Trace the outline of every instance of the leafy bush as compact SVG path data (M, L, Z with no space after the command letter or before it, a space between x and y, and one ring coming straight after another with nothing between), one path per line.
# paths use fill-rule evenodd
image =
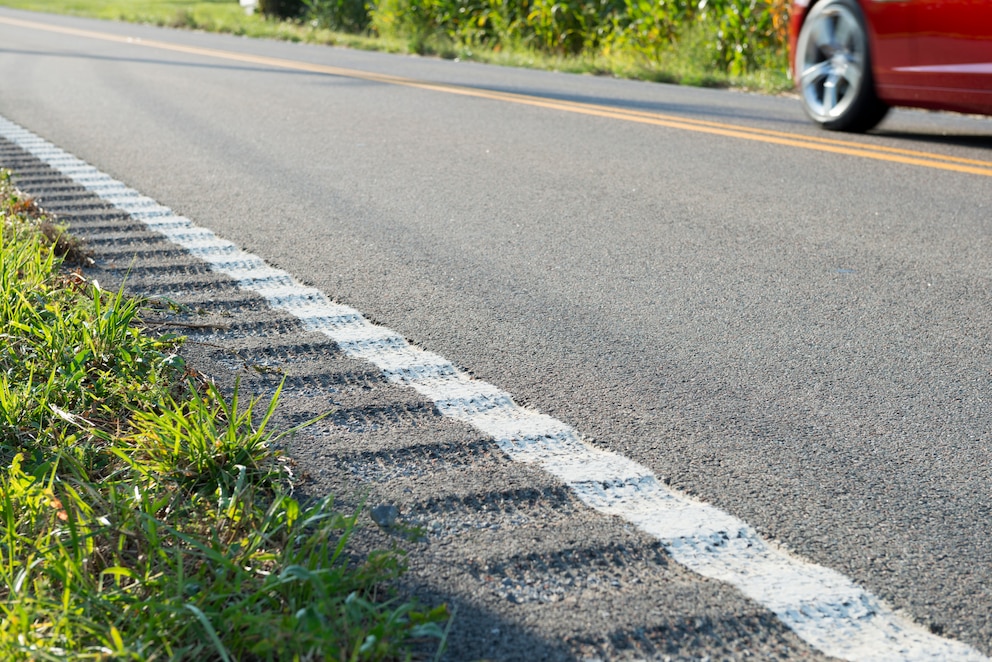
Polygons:
M315 26L337 31L353 33L360 33L366 31L371 21L368 4L363 0L302 0L306 13L306 18Z
M698 5L692 0L380 0L376 5L367 7L372 28L381 35L409 39L417 51L426 40L442 38L462 47L481 45L497 48L522 46L551 55L590 55L627 53L643 58L658 60L666 52L679 49L685 35L703 34L710 66L737 76L763 66L783 66L787 19L787 0L701 0ZM332 0L310 0L315 4Z
M613 19L612 30L606 42L608 49L613 50L633 52L646 57L659 57L662 52L675 46L681 27L692 18L692 5L685 0L625 0L622 9Z
M769 64L768 59L783 55L787 37L788 6L785 0L702 0L701 5L701 21L711 28L710 46L714 65L736 76Z
M258 10L266 16L283 19L292 18L297 18L303 15L304 7L304 0L258 0Z

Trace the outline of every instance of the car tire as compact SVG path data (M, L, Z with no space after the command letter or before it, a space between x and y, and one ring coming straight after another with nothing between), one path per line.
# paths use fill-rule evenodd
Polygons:
M888 112L888 106L877 97L871 67L869 41L864 17L857 3L852 0L823 0L814 6L806 18L799 34L794 64L798 89L807 115L825 129L838 131L863 132L875 127Z

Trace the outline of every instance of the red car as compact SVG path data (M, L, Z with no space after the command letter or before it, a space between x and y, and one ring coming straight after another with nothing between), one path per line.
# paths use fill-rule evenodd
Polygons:
M891 106L906 106L992 115L992 0L794 0L790 26L791 67L807 114L823 128L842 131L866 131L879 123Z

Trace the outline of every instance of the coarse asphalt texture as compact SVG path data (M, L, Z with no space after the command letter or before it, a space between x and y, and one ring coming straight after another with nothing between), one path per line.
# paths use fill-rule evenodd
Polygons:
M125 285L128 293L170 302L174 312L150 313L145 323L188 337L181 352L188 363L230 391L238 381L242 393L267 398L283 383L282 406L271 426L284 429L329 412L329 417L299 432L286 448L300 472L300 491L312 495L335 494L343 511L365 506L357 542L364 549L399 547L409 552L410 571L400 588L427 604L449 603L455 614L444 657L451 660L822 659L766 611L718 582L703 580L669 560L660 544L620 521L594 514L563 487L534 469L511 462L493 442L472 429L446 419L408 389L391 384L370 365L346 357L324 337L304 330L296 319L279 314L162 237L0 137L0 166L15 171L14 184L62 222L92 251L96 264L85 272L107 290Z

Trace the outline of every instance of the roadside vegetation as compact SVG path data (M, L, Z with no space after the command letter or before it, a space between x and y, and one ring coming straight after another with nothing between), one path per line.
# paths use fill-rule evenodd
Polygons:
M473 60L499 64L700 85L741 87L775 93L792 87L787 74L786 42L789 0L258 0L259 12L248 17L236 0L65 0L54 4L47 0L0 0L5 6L254 36Z
M180 337L150 334L143 321L152 303L102 289L71 266L87 260L80 246L11 186L8 173L0 173L0 519L0 660L410 660L412 649L439 648L447 610L420 611L414 604L390 598L389 583L404 571L403 554L393 551L357 555L350 541L357 517L336 513L330 498L307 501L294 498L288 463L271 448L280 435L268 429L279 395L266 402L222 393L208 380L186 367L177 353Z

